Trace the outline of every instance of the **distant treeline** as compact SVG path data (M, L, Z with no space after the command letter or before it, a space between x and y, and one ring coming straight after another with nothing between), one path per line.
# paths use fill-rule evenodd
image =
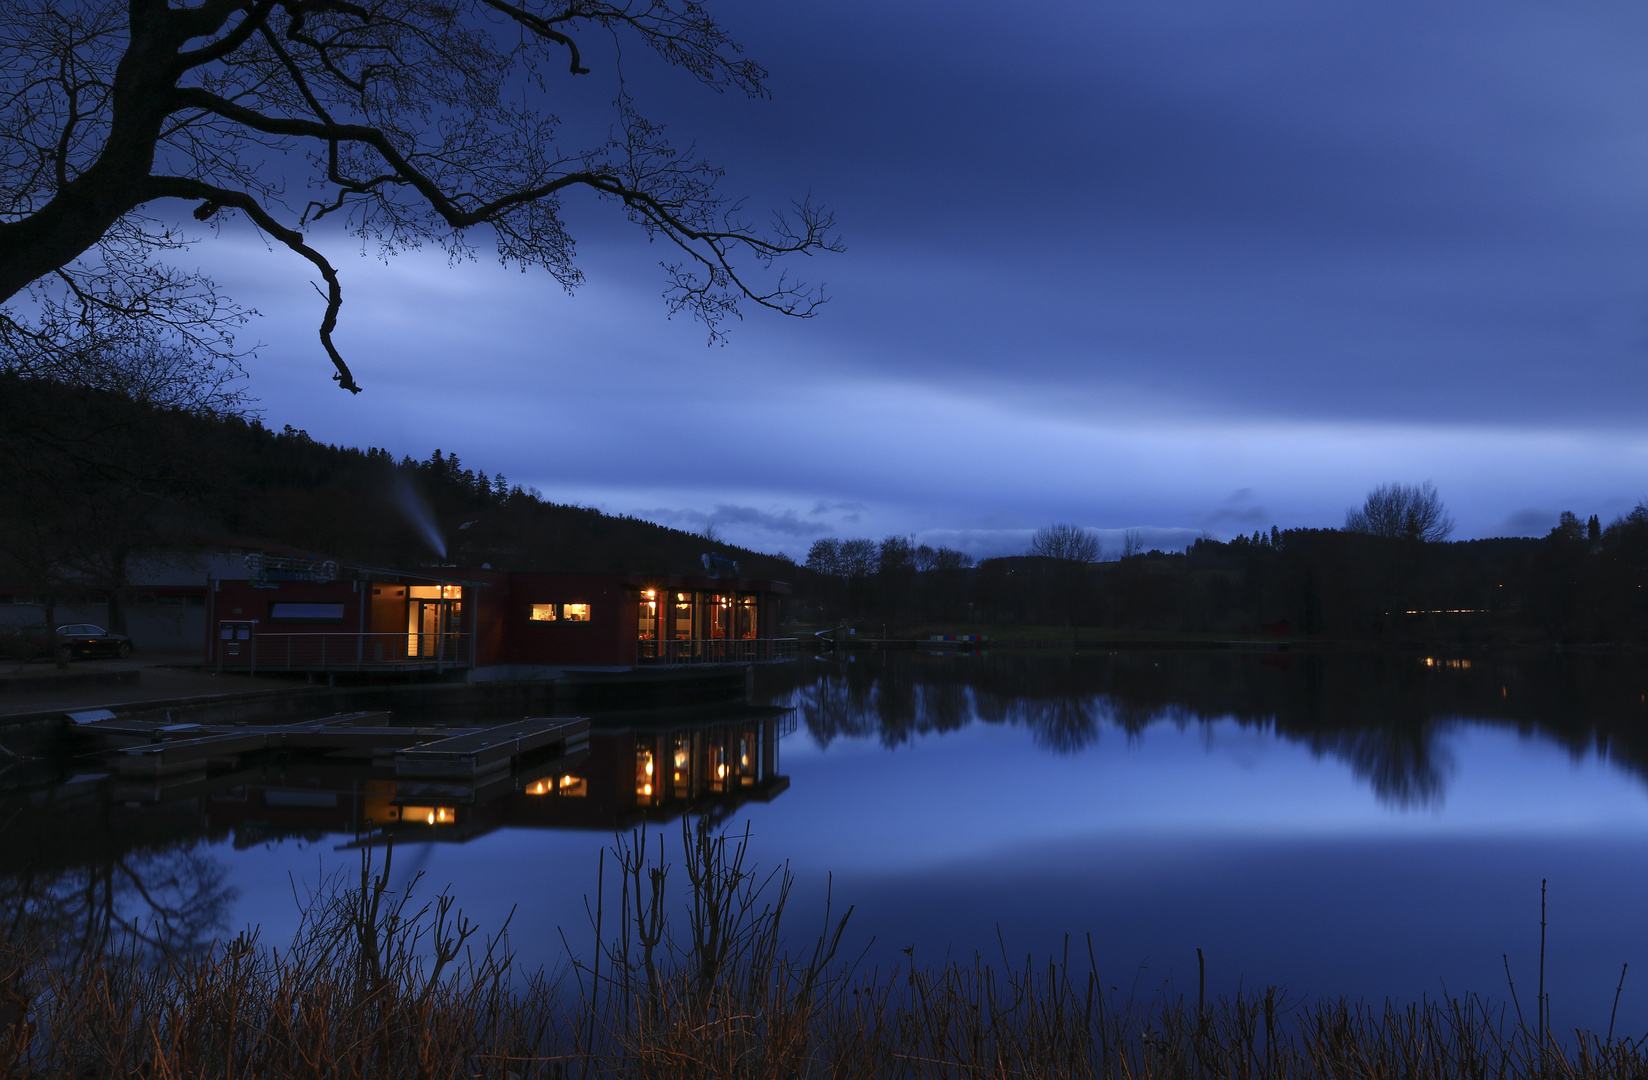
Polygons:
M435 450L428 459L394 458L387 450L326 445L289 426L277 432L242 414L161 406L113 392L70 388L39 380L0 378L0 582L63 600L78 594L119 592L134 553L233 544L285 546L370 566L405 567L443 563L523 569L702 574L701 555L714 551L739 562L745 576L786 580L794 576L794 563L646 521L549 501L541 493L464 465L456 454Z
M1103 561L1096 537L1071 524L1039 531L1029 554L975 562L963 552L902 538L819 540L804 565L638 519L560 503L437 449L424 460L320 443L291 426L277 432L235 411L173 407L121 393L0 377L0 582L61 599L92 593L120 595L134 553L229 543L285 546L367 565L404 567L437 563L549 570L700 574L702 554L713 551L738 561L745 577L786 580L796 587L785 614L804 623L872 620L909 633L925 624L1032 624L1188 635L1267 634L1364 641L1582 642L1648 641L1648 509L1641 506L1608 525L1566 514L1548 537L1446 542L1451 523L1433 488L1392 485L1376 489L1342 529L1275 529L1226 542L1204 537L1181 553L1143 552L1132 537L1114 561Z
M1201 538L1180 553L1144 552L1101 563L1095 543L1068 556L1030 555L988 559L975 566L959 552L925 552L904 539L829 541L815 546L798 603L817 622L858 619L898 624L965 621L977 624L1035 624L1191 635L1264 634L1350 640L1585 643L1648 640L1648 507L1641 506L1604 528L1594 516L1587 525L1568 512L1548 536L1449 542L1344 529L1274 529L1229 541Z

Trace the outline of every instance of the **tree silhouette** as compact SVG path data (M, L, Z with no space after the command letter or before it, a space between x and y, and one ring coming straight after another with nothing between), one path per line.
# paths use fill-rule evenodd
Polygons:
M1345 529L1349 531L1369 534L1385 538L1436 542L1444 540L1452 532L1454 524L1433 485L1428 481L1419 486L1405 485L1397 483L1382 485L1370 491L1362 507L1347 513Z
M1099 561L1101 554L1101 547L1097 538L1080 526L1070 523L1055 523L1038 529L1032 539L1028 554L1073 563L1087 564Z
M433 242L458 259L474 254L477 228L489 229L497 256L508 265L543 268L568 290L581 280L559 202L564 193L582 189L614 204L650 236L669 242L679 260L666 265L668 306L717 327L742 299L805 318L822 299L816 290L782 275L758 285L739 261L765 268L782 255L838 249L830 216L803 200L759 230L717 191L720 170L672 147L661 128L638 112L619 61L633 43L714 90L766 96L765 76L696 0L194 0L9 0L0 6L0 302L22 301L0 315L0 367L59 378L110 352L160 340L236 363L235 329L247 315L201 275L162 264L190 239L147 208L181 200L202 223L234 210L311 266L325 282L319 338L343 389L360 389L332 339L343 297L338 273L302 230L330 217L385 255ZM589 75L596 63L613 73L616 99L609 115L580 115L566 81Z

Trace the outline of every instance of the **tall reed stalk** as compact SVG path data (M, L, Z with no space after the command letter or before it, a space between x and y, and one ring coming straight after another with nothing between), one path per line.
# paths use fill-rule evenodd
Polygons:
M786 866L762 873L750 864L749 835L722 835L703 821L682 825L680 897L671 892L663 842L639 831L614 847L620 889L600 889L591 910L595 947L569 959L565 980L514 971L499 935L484 937L441 895L420 903L414 886L390 887L391 852L364 856L359 880L335 880L310 895L293 942L277 949L245 935L213 950L158 962L136 949L64 957L22 936L0 944L0 1073L7 1077L280 1078L682 1078L817 1078L1187 1080L1600 1078L1636 1080L1648 1074L1643 1039L1577 1032L1560 1042L1547 1031L1543 1009L1533 1029L1474 997L1376 1007L1342 1001L1290 1002L1275 990L1209 999L1199 979L1195 1002L1167 994L1145 1002L1107 992L1089 939L1085 950L1019 966L972 962L865 972L838 956L849 916L832 914L800 953L788 951L782 922L794 882Z

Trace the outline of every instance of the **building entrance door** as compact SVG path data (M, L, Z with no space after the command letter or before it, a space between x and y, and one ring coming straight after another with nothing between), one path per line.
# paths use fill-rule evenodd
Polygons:
M439 598L437 587L412 587L408 605L408 628L407 657L437 658L448 660L458 660L462 609L461 600L454 598ZM438 595L434 598L417 595L426 589ZM446 586L445 591L455 595L458 591L457 586Z

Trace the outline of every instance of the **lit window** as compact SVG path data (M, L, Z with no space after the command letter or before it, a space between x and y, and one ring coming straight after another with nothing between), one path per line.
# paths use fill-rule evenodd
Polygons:
M401 821L409 823L420 823L431 826L455 823L455 807L408 806L400 807L399 816Z
M530 621L552 622L557 620L556 604L535 604L531 605Z
M558 790L561 795L571 797L583 797L587 795L587 779L568 774L560 777Z
M590 605L586 603L568 603L563 605L564 611L564 620L570 622L590 622Z
M654 761L652 751L638 748L636 758L636 794L642 799L650 799L653 794Z

